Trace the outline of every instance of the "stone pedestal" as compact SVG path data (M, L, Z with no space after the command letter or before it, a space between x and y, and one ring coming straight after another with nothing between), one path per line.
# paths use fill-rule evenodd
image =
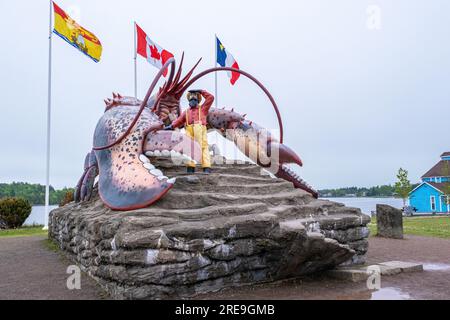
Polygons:
M402 211L396 208L386 205L379 204L376 209L378 236L388 238L399 239L403 239L403 215Z
M49 235L70 257L105 288L112 297L119 299L140 299L191 298L201 293L206 293L226 288L278 280L330 269L345 263L355 264L364 262L367 250L370 218L362 214L359 209L346 207L342 204L316 199L302 190L294 189L291 183L262 174L256 165L230 165L214 166L212 175L187 175L183 167L173 167L169 164L158 163L170 177L178 176L178 180L173 189L163 198L149 208L126 212L114 212L105 207L95 192L91 202L73 204L51 211Z

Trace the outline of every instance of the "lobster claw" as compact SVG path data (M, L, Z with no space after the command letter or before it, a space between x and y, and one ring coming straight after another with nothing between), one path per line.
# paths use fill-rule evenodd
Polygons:
M304 181L292 170L286 164L296 164L303 167L303 163L297 153L287 146L281 143L266 129L251 121L245 120L245 117L231 110L219 109L211 109L208 119L209 126L215 129L223 135L227 139L234 142L239 149L249 158L260 166L266 169L276 176L293 183L295 187L306 191L317 198L319 193L316 191Z
M279 161L278 161L281 165L289 163L294 163L302 167L303 163L299 156L295 153L292 149L285 145L275 141L271 141L270 143L269 150L277 150Z

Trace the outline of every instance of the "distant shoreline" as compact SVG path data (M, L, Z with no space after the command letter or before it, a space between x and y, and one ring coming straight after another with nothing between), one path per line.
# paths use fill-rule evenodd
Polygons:
M45 193L46 187L45 185L20 182L13 182L11 183L0 183L0 199L5 198L13 197L22 198L28 200L32 206L45 206ZM68 192L72 192L75 190L68 188L56 189L50 186L50 205L56 205L60 204Z
M355 198L353 199L361 198L376 199L380 198L391 199L391 198L396 199L401 199L394 196L320 196L319 198L325 199L328 198L343 198L350 199Z

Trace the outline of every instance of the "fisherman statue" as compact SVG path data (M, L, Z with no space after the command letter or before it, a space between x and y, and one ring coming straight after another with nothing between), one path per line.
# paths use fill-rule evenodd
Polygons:
M182 113L180 117L173 121L171 125L165 127L164 130L171 130L185 126L186 134L192 139L200 144L202 152L201 163L204 173L211 174L211 163L207 133L207 122L209 111L214 101L214 96L206 91L204 90L192 90L187 93L187 98L189 102L189 108ZM196 164L190 161L187 165L187 173L195 173ZM201 99L205 100L203 104Z

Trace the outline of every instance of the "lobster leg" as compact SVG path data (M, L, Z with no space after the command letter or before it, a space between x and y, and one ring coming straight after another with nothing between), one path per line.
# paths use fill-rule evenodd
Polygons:
M93 152L88 153L85 159L84 167L84 171L75 189L74 198L76 202L85 201L89 201L92 195L92 192L95 180L98 174L98 165L94 150Z
M95 167L90 167L86 173L85 177L84 177L81 189L81 193L80 198L81 196L81 201L88 201L91 199L92 193L93 188L95 180L98 174L98 167L94 166Z

